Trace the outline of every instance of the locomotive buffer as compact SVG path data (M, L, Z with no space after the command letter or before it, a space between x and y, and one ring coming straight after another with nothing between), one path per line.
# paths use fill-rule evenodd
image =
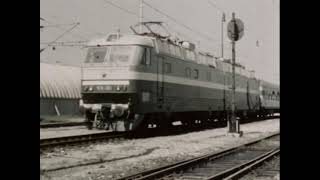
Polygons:
M231 106L231 110L232 112L231 119L228 119L228 135L239 137L243 136L242 135L242 131L240 131L240 125L239 121L236 116L235 107L235 91L236 87L235 80L235 42L239 40L243 35L244 31L244 27L243 23L240 19L236 19L235 17L235 13L233 11L232 15L232 19L228 24L228 36L229 38L232 42L232 87Z

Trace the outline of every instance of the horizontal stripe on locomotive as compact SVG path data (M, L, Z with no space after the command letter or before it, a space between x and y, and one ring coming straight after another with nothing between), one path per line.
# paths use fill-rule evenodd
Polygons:
M84 78L82 81L82 85L102 85L104 81L105 84L112 83L116 83L118 79L119 81L117 82L122 83L124 79L125 80L135 80L156 81L163 81L167 83L171 83L176 84L193 86L209 88L214 89L227 90L231 90L231 85L229 86L225 86L222 84L215 83L196 80L166 75L158 75L154 73L146 73L131 71L127 71L124 73L125 72L119 73L113 73L109 74L106 78L101 78L101 80L97 80L97 75L91 76L91 77L87 75L84 74ZM247 89L243 88L239 88L235 87L237 92L242 92L246 93ZM250 93L253 94L259 94L261 93L257 90L252 90L251 88ZM99 84L94 84L95 82Z
M108 81L102 80L102 81L100 80L98 81L84 81L83 80L82 85L129 85L130 83L129 81L113 80L106 80Z

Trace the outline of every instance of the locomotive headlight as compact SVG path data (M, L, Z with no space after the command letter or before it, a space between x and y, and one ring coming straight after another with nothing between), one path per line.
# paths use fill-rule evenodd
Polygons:
M83 90L86 92L90 89L89 88L88 86L84 86Z
M121 90L121 86L119 84L116 88L117 91L120 91Z
M91 85L88 90L91 91L93 91L93 87Z

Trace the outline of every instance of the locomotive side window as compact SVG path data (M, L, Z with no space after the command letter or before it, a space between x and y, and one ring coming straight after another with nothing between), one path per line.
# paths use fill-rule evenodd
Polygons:
M275 93L276 92L272 91L272 99L275 99Z
M181 54L182 58L186 60L187 59L186 50L187 49L181 48Z
M146 48L146 64L149 65L151 64L151 50L148 48Z
M188 60L195 61L195 55L193 51L188 50L184 51L186 52L186 57Z
M175 56L175 46L171 44L169 44L169 48L170 52L171 55Z
M189 78L191 77L191 70L188 66L185 70L185 76Z
M150 65L151 63L151 56L150 49L148 48L144 48L142 58L141 64L144 65Z
M183 58L180 50L180 47L176 46L175 47L175 55L180 58Z
M207 73L207 80L210 81L211 81L211 72L209 70Z
M198 69L194 69L194 79L198 79L199 77L199 70Z
M167 73L171 73L172 71L171 64L169 63L165 63L164 66L164 72Z
M150 96L151 98L150 92L142 92L142 102L150 102Z

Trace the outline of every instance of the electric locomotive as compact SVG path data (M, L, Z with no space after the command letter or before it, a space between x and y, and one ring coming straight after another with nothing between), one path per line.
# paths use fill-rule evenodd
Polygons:
M207 53L197 51L194 44L189 42L171 38L168 32L164 35L156 31L155 27L163 29L162 22L145 22L131 28L135 34L131 35L112 34L104 38L91 41L88 45L88 52L85 62L82 66L81 79L81 90L84 108L89 129L93 125L98 128L110 129L114 131L130 131L148 127L167 128L175 121L180 121L183 125L188 126L198 123L209 123L216 119L225 120L227 113L230 109L231 85L231 63L225 60L219 60ZM238 117L255 115L261 110L260 89L260 82L254 76L252 72L248 71L241 64L236 65L236 108ZM143 32L137 32L135 28L143 26Z

